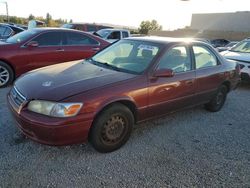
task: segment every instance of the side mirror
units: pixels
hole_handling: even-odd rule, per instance
[[[29,47],[38,47],[39,46],[38,42],[34,41],[31,41],[27,43],[26,46]]]
[[[174,75],[174,73],[172,69],[158,69],[160,70],[156,70],[153,76],[156,77],[173,77]]]

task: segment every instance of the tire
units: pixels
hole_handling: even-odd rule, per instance
[[[205,107],[208,111],[215,112],[219,111],[223,106],[225,102],[227,95],[227,87],[224,85],[222,85],[218,90],[215,96],[213,97],[209,103],[205,104]]]
[[[8,86],[10,84],[14,81],[14,73],[11,67],[7,64],[1,61],[0,62],[0,88]]]
[[[120,148],[120,147],[126,143],[129,138],[131,134],[134,122],[134,117],[132,113],[129,108],[121,104],[117,103],[112,105],[100,113],[94,121],[94,122],[90,131],[90,142],[94,148],[98,151],[103,153],[110,152]]]

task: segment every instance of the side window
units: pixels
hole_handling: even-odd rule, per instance
[[[199,46],[193,46],[193,49],[195,57],[196,69],[200,69],[201,68],[217,66],[217,59],[215,55],[209,50],[205,47]]]
[[[109,39],[120,39],[121,38],[120,35],[120,31],[115,31],[111,33],[110,34],[108,38]]]
[[[45,33],[40,35],[34,39],[32,40],[38,42],[39,46],[58,46],[62,44],[61,33],[59,32],[47,32],[49,33]]]
[[[128,32],[123,31],[122,33],[122,37],[125,38],[129,37],[128,36]]]
[[[12,31],[12,29],[8,27],[6,27],[6,29],[4,33],[4,36],[8,36],[11,35]]]
[[[175,72],[184,72],[190,70],[191,70],[191,61],[190,56],[185,46],[177,46],[179,47],[174,47],[168,50],[162,57],[159,62],[158,68],[156,69],[171,69]]]
[[[0,26],[0,36],[3,36],[6,29],[6,27],[2,26]]]
[[[97,41],[83,34],[79,33],[71,32],[67,32],[66,35],[67,40],[66,41],[66,45],[93,45],[100,44]]]
[[[0,26],[0,36],[7,36],[11,35],[12,30],[8,27],[2,26]]]

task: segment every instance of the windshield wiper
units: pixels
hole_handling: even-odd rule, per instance
[[[105,66],[117,71],[121,71],[121,69],[115,66],[105,62],[106,63],[102,63],[104,66],[105,64]]]
[[[111,69],[118,71],[121,71],[121,69],[117,67],[106,62],[101,62],[97,61],[92,58],[90,58],[87,60],[94,64],[98,66],[102,66],[103,67],[104,66]]]
[[[240,52],[241,51],[229,49],[228,51],[236,52]]]
[[[108,68],[109,69],[110,69],[120,72],[125,72],[131,74],[135,74],[137,75],[141,73],[136,72],[131,70],[125,69],[118,67],[115,66],[106,62],[101,62],[97,61],[92,58],[90,58],[86,60],[90,61],[89,62],[95,65]]]

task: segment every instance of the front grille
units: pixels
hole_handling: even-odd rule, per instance
[[[246,73],[241,73],[241,79],[245,81],[250,81],[250,76]]]
[[[246,65],[240,64],[239,63],[240,69],[243,69],[245,66]]]
[[[18,90],[15,86],[11,89],[10,94],[10,96],[13,108],[18,112],[20,112],[21,108],[25,105],[23,104],[26,104],[26,99]]]

